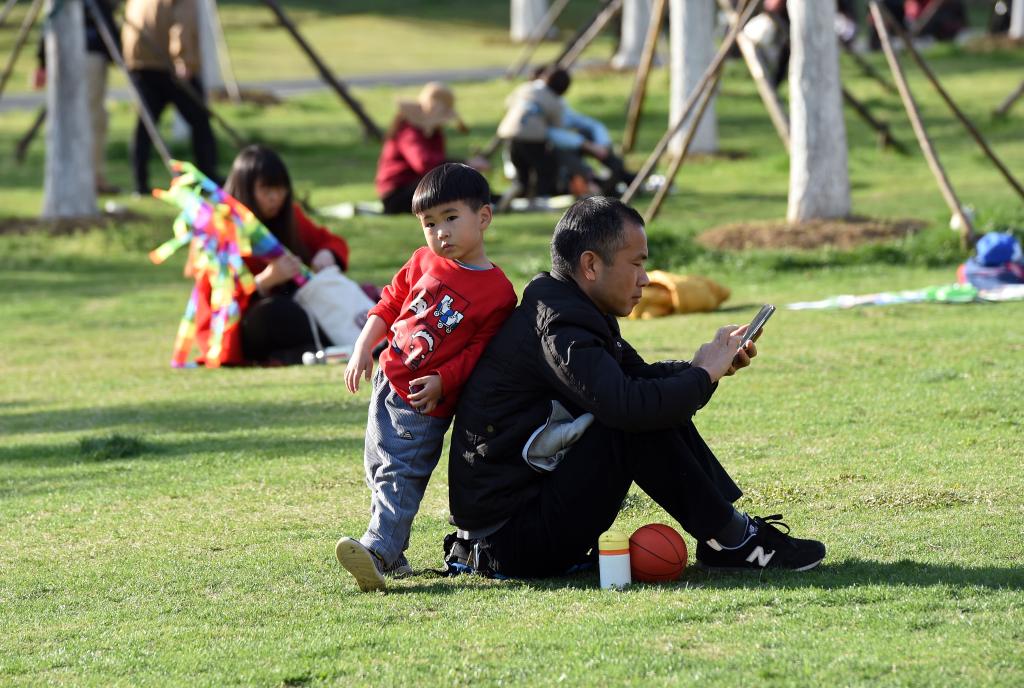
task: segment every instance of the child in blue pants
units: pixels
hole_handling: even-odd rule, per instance
[[[370,311],[345,372],[346,387],[356,393],[361,379],[370,380],[373,369],[372,349],[387,335],[389,346],[383,351],[373,383],[364,450],[366,480],[371,492],[370,524],[361,538],[342,537],[336,545],[336,557],[364,592],[386,588],[384,574],[399,576],[412,572],[405,557],[411,526],[429,479],[440,458],[443,439],[451,421],[460,390],[486,345],[516,305],[515,291],[503,272],[486,257],[483,235],[492,218],[489,184],[476,170],[463,164],[445,163],[428,172],[417,187],[411,204],[424,232],[426,246],[417,250],[383,291],[381,301]]]

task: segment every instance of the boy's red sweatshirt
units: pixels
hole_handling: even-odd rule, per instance
[[[497,265],[485,270],[475,270],[436,255],[426,246],[416,251],[383,291],[381,300],[368,314],[380,316],[390,328],[389,347],[381,354],[380,364],[393,389],[407,402],[411,380],[434,373],[441,375],[443,396],[429,416],[450,417],[454,412],[459,392],[486,346],[516,305],[516,296],[511,283]]]

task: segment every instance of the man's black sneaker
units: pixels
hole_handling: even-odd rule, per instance
[[[826,550],[824,544],[815,540],[799,539],[789,536],[789,526],[781,521],[782,515],[773,515],[765,518],[751,517],[745,540],[734,548],[726,548],[714,540],[698,543],[696,552],[697,564],[709,569],[730,570],[760,570],[768,568],[801,571],[806,571],[815,567],[824,559]]]

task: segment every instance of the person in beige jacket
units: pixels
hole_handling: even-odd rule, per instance
[[[122,31],[122,49],[131,79],[150,115],[156,122],[169,103],[173,105],[190,126],[194,162],[203,173],[216,181],[216,143],[210,123],[208,110],[187,92],[185,84],[189,84],[196,95],[204,93],[200,77],[199,26],[199,8],[197,0],[127,0]],[[153,144],[140,118],[135,129],[132,154],[135,189],[139,194],[149,195],[151,189],[148,170]]]
[[[497,136],[507,142],[511,161],[516,171],[516,181],[511,194],[520,194],[528,197],[556,195],[558,160],[548,141],[548,128],[562,126],[563,107],[558,88],[568,87],[568,77],[566,72],[556,73],[546,74],[515,89],[506,100],[507,112],[498,127]]]

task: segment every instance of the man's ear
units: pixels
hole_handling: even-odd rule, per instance
[[[582,278],[588,281],[596,281],[597,277],[599,258],[595,252],[586,249],[581,255],[579,261],[579,267]]]
[[[488,203],[489,204],[483,204],[478,215],[480,223],[480,230],[483,231],[489,226],[493,218],[493,210],[492,205]]]

